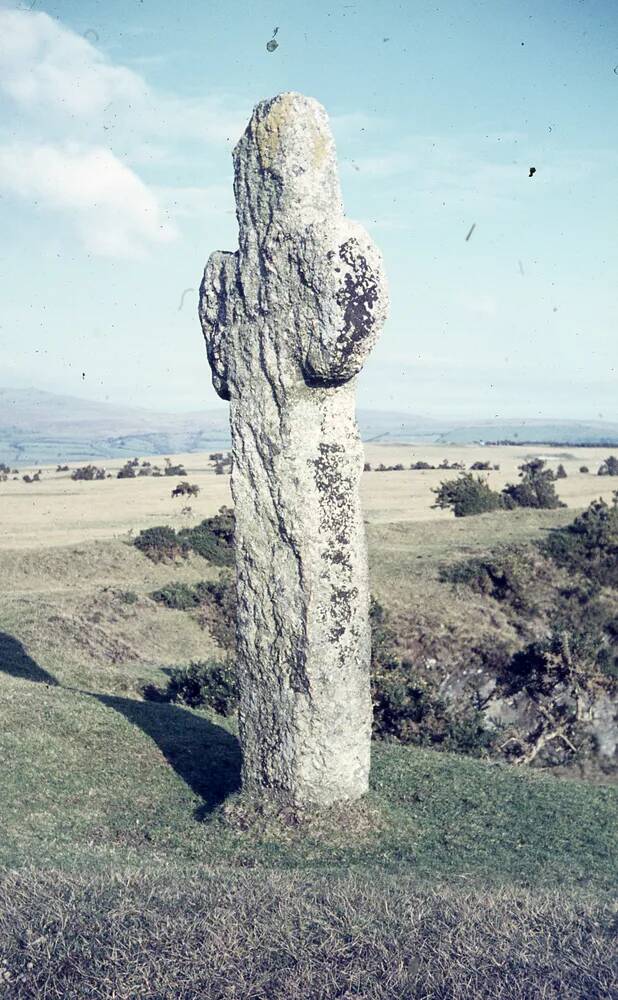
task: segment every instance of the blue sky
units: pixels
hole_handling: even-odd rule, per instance
[[[181,410],[216,406],[196,315],[197,287],[209,252],[236,247],[230,152],[257,100],[295,89],[321,100],[330,115],[337,144],[346,213],[364,224],[384,253],[391,290],[391,317],[359,383],[359,405],[437,416],[468,417],[558,417],[618,419],[616,384],[618,132],[618,5],[608,0],[452,0],[431,3],[349,2],[282,3],[241,0],[57,0],[25,0],[19,5],[0,1],[0,384],[42,389],[160,409]],[[276,25],[279,47],[270,54],[265,47]]]

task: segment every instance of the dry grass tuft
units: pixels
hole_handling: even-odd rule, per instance
[[[213,1000],[286,1000],[290,998],[388,1000],[415,998],[448,1000],[609,1000],[616,995],[615,917],[608,903],[512,889],[489,892],[420,886],[407,878],[378,876],[369,882],[355,877],[305,876],[277,873],[204,874],[198,879],[122,874],[89,878],[56,872],[7,874],[0,883],[0,973],[4,1000],[44,997],[50,1000],[147,1000],[207,998]]]

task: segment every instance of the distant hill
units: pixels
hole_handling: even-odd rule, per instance
[[[167,413],[116,405],[30,389],[0,389],[0,461],[28,464],[215,450],[229,448],[230,440],[227,409],[222,407],[188,413]],[[557,444],[599,444],[618,445],[618,423],[591,421],[494,420],[488,421],[467,421],[429,418],[401,412],[359,410],[358,419],[363,440],[384,442],[453,443],[460,444],[500,440]]]
[[[503,420],[469,423],[454,426],[439,438],[446,443],[470,443],[477,442],[492,443],[499,441],[525,444],[530,443],[540,443],[568,445],[616,445],[618,441],[618,424],[604,421],[532,420]]]

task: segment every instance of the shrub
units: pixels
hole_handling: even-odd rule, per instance
[[[609,456],[601,465],[598,471],[598,475],[603,476],[618,476],[618,459],[614,456]]]
[[[396,662],[396,657],[394,652],[395,640],[395,635],[388,621],[388,615],[384,607],[378,600],[371,596],[369,616],[371,631],[371,650],[372,666],[378,669],[384,665]]]
[[[524,691],[537,711],[537,724],[522,738],[516,737],[509,739],[516,745],[510,749],[522,762],[529,763],[542,753],[546,763],[564,763],[592,748],[586,726],[587,708],[596,691],[607,690],[610,683],[607,676],[618,663],[618,658],[614,657],[606,675],[599,654],[599,635],[594,636],[586,627],[583,631],[554,629],[546,639],[529,644],[513,657],[504,676],[499,680],[506,697]]]
[[[467,586],[474,591],[491,597],[501,602],[508,602],[514,608],[527,614],[533,613],[536,608],[532,583],[538,573],[534,560],[534,549],[512,547],[487,557],[474,557],[440,569],[440,580]]]
[[[219,566],[231,565],[234,560],[233,540],[234,532],[234,514],[233,509],[223,506],[217,514],[204,520],[198,525],[193,528],[185,528],[179,532],[178,537],[198,554]]]
[[[431,470],[436,468],[429,463],[424,461],[418,461],[411,464],[410,469],[414,471],[419,470]]]
[[[101,480],[105,479],[106,473],[104,468],[100,468],[93,465],[87,465],[87,466],[76,468],[71,474],[71,479],[75,481],[85,480],[86,481]],[[68,468],[68,466],[64,467],[59,466],[57,471],[60,471],[64,468]]]
[[[581,474],[588,474],[589,472],[589,467],[585,465],[581,465],[583,466],[580,466],[579,471]]]
[[[27,474],[23,475],[22,478],[23,481],[28,484],[40,481],[41,475],[40,471],[38,471],[31,476]]]
[[[491,469],[491,464],[487,461],[476,461],[469,467],[473,471],[486,471]]]
[[[117,594],[118,599],[124,603],[130,605],[137,603],[139,599],[137,594],[133,591],[119,591]]]
[[[449,459],[444,458],[438,467],[441,470],[450,470],[465,471],[465,464],[461,462],[457,462],[449,463]]]
[[[69,470],[69,466],[65,464],[65,465],[58,464],[56,470],[56,472],[60,472],[67,471]]]
[[[371,465],[369,462],[365,462],[364,465],[363,471],[366,472],[372,471],[371,470]]]
[[[195,590],[200,606],[200,623],[208,628],[215,641],[224,649],[230,652],[234,652],[236,640],[236,591],[234,578],[231,573],[223,572],[217,581],[202,581],[197,584]]]
[[[194,589],[190,585],[180,582],[173,582],[156,591],[151,594],[152,599],[158,603],[163,604],[170,609],[185,610],[196,607],[199,603],[199,598]]]
[[[457,479],[443,482],[432,491],[436,494],[436,502],[431,506],[435,508],[452,509],[456,517],[462,517],[501,509],[504,505],[501,495],[491,489],[486,481],[479,476],[475,477],[470,473],[465,473]]]
[[[473,709],[457,713],[448,707],[444,700],[434,694],[427,685],[415,679],[413,667],[407,660],[375,671],[372,678],[373,730],[375,736],[393,738],[402,743],[462,752],[477,756],[490,749],[495,739],[495,734],[485,727],[482,713]]]
[[[601,499],[594,501],[570,524],[550,532],[543,544],[544,551],[559,565],[564,566],[572,572],[581,573],[587,580],[601,586],[618,587],[618,492],[616,492],[611,506]]]
[[[510,508],[521,507],[543,509],[554,509],[567,506],[558,497],[555,491],[553,472],[545,467],[546,463],[540,459],[535,459],[520,466],[521,483],[507,485],[502,492],[505,505]]]
[[[176,534],[175,530],[168,526],[163,525],[149,528],[142,530],[133,543],[140,551],[154,562],[159,562],[167,559],[173,560],[179,556],[186,556],[188,549],[188,544]]]
[[[186,476],[187,474],[186,470],[183,465],[179,464],[173,465],[169,458],[165,458],[165,465],[164,474],[167,476]]]
[[[235,671],[229,664],[214,662],[193,662],[187,667],[173,668],[165,690],[150,684],[145,686],[142,690],[143,695],[149,700],[163,701],[181,703],[193,708],[208,706],[220,715],[229,716],[235,712],[238,706],[238,692]]]
[[[172,497],[185,496],[197,496],[200,491],[200,487],[196,484],[192,484],[185,480],[181,482],[172,490],[171,495]]]
[[[136,477],[135,466],[133,462],[128,462],[118,471],[117,476],[118,479],[134,478]]]
[[[471,708],[453,709],[431,688],[417,677],[412,662],[397,657],[394,633],[390,626],[388,614],[380,603],[372,597],[370,607],[370,619],[372,639],[371,684],[373,708],[373,733],[375,737],[395,739],[400,742],[479,755],[491,746],[494,736],[484,725],[481,713]]]
[[[567,478],[567,473],[563,465],[559,464],[556,470],[555,476],[556,480],[561,479]]]

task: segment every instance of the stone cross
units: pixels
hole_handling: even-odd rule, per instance
[[[369,594],[366,546],[358,488],[364,455],[355,420],[355,381],[386,319],[387,293],[381,258],[363,227],[344,218],[333,142],[325,110],[314,100],[292,92],[258,104],[233,154],[240,250],[211,254],[200,289],[200,316],[215,390],[229,402],[233,453],[232,489],[236,518],[237,614],[237,662],[240,692],[239,729],[243,760],[243,786],[252,794],[262,794],[283,804],[328,804],[361,796],[368,788],[371,731]]]

